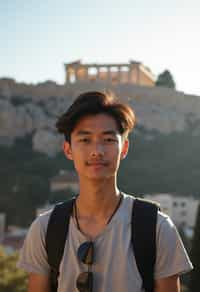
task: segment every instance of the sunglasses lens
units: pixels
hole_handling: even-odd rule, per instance
[[[92,272],[86,272],[82,273],[78,276],[76,286],[77,284],[77,290],[78,288],[79,292],[92,292],[93,282],[93,276]]]
[[[80,261],[88,265],[91,265],[93,263],[94,247],[92,242],[83,242],[85,243],[81,244],[78,250],[78,257]]]

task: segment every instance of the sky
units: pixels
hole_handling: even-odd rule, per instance
[[[44,82],[49,79],[63,85],[65,80],[64,63],[70,62],[81,59],[83,63],[127,63],[131,60],[139,61],[149,68],[157,76],[167,68],[172,74],[178,90],[190,94],[200,95],[200,0],[170,0],[166,1],[160,0],[103,0],[99,1],[95,0],[42,0],[0,0],[0,78],[6,77],[13,78],[18,82],[33,83]]]

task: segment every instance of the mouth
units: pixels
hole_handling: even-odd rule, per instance
[[[106,162],[98,161],[100,162],[96,161],[98,162],[87,162],[86,164],[89,166],[105,166],[108,164]]]

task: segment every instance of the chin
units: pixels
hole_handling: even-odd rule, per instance
[[[115,176],[112,174],[107,174],[109,173],[105,174],[107,173],[97,174],[93,174],[95,173],[91,174],[87,176],[89,178],[87,179],[96,180],[101,180],[110,179]]]

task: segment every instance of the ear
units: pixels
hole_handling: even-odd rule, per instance
[[[70,143],[66,141],[64,141],[63,146],[63,150],[65,155],[68,159],[73,160],[72,152]]]
[[[123,142],[123,144],[121,152],[121,158],[120,156],[121,160],[125,158],[128,152],[129,146],[129,141],[127,137]]]

